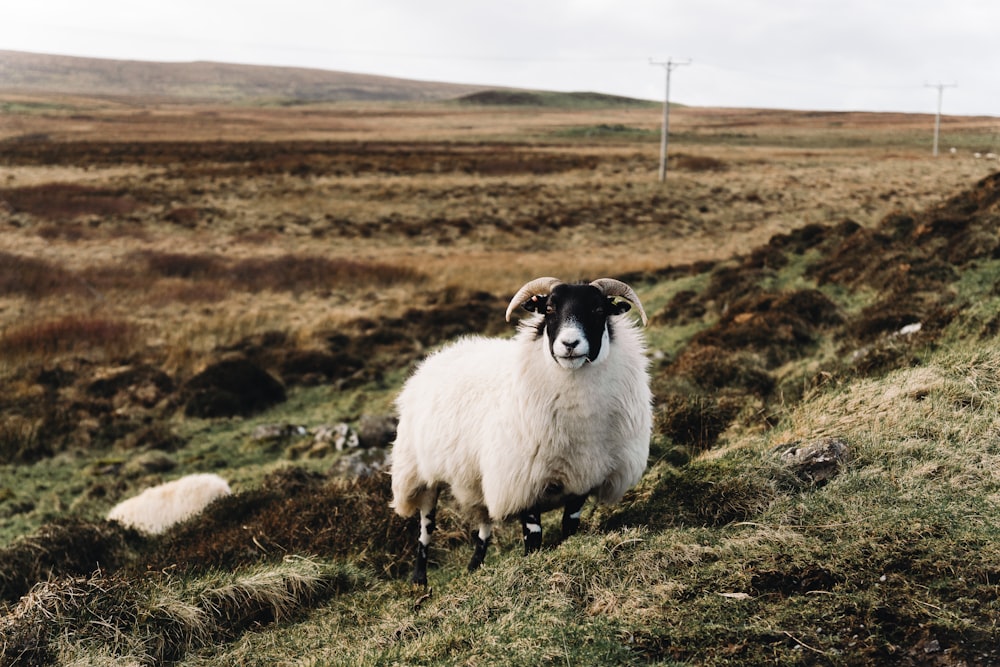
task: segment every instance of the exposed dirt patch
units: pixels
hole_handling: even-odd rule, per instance
[[[401,576],[411,562],[415,541],[413,522],[403,520],[387,508],[391,495],[388,475],[378,474],[348,481],[333,479],[292,468],[271,474],[258,489],[220,499],[196,519],[181,524],[150,543],[149,551],[140,559],[138,567],[156,569],[169,567],[192,571],[233,567],[250,563],[280,561],[286,553],[319,555],[324,558],[349,557],[370,566],[376,571],[392,577]]]
[[[791,565],[783,570],[758,570],[753,573],[750,584],[756,595],[775,593],[786,596],[800,594],[829,591],[834,587],[844,582],[845,576],[818,565],[800,566]]]
[[[68,143],[26,140],[6,144],[0,162],[5,165],[83,165],[108,166],[126,164],[169,167],[172,177],[285,174],[297,176],[350,175],[365,173],[404,174],[453,172],[488,175],[549,174],[576,169],[592,169],[598,164],[594,157],[539,150],[531,145],[507,143],[486,143],[470,145],[454,145],[440,144],[432,148],[425,145],[391,142],[315,142],[303,141],[281,142],[138,142],[130,143],[79,141]],[[33,188],[4,196],[16,206],[18,201],[37,201],[39,197]]]
[[[840,324],[842,320],[836,305],[818,290],[799,290],[785,293],[753,292],[737,298],[730,304],[718,324],[696,336],[691,343],[698,345],[708,345],[727,350],[742,350],[755,352],[763,358],[767,367],[772,368],[807,353],[814,342],[817,331],[821,328]]]
[[[285,387],[262,368],[247,359],[238,358],[215,362],[186,382],[182,392],[186,415],[192,417],[211,418],[239,415],[246,416],[283,402],[286,398]]]
[[[673,361],[653,376],[653,387],[658,400],[657,429],[675,443],[698,450],[711,447],[731,422],[748,411],[766,422],[769,402],[780,389],[781,400],[793,399],[800,390],[778,382],[773,373],[784,364],[811,355],[822,338],[838,342],[842,360],[823,366],[820,375],[855,374],[872,375],[919,362],[918,346],[929,345],[962,309],[950,287],[970,261],[1000,256],[1000,174],[981,180],[974,188],[918,215],[890,214],[874,229],[866,229],[849,220],[833,225],[810,225],[786,234],[778,235],[737,262],[712,267],[707,285],[700,293],[689,289],[677,293],[653,320],[664,325],[693,323],[715,315],[715,323],[693,336]],[[873,289],[881,296],[874,303],[847,317],[830,298],[816,288],[772,292],[762,287],[796,256],[814,252],[816,258],[807,264],[806,273],[821,285],[836,284],[850,291]]]

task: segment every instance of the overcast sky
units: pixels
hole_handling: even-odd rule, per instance
[[[664,69],[649,62],[691,59],[691,64],[672,71],[671,100],[691,105],[838,110],[934,112],[938,93],[927,84],[958,84],[944,90],[944,114],[1000,116],[1000,0],[493,0],[173,0],[168,3],[146,3],[135,0],[0,0],[0,49],[111,58],[162,61],[206,60],[255,64],[299,66],[438,81],[569,91],[593,91],[651,99],[664,98]]]

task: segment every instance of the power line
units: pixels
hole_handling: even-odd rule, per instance
[[[943,91],[945,87],[957,87],[957,84],[948,84],[939,83],[935,84],[925,84],[925,87],[937,88],[938,92],[937,103],[937,109],[935,117],[934,135],[933,142],[933,149],[932,153],[934,157],[938,157],[939,151],[938,147],[939,143],[940,119],[942,107]]]
[[[664,67],[666,76],[665,94],[663,112],[663,118],[661,132],[661,141],[659,175],[659,180],[661,183],[665,182],[666,174],[667,154],[669,127],[669,109],[671,72],[677,67],[691,64],[691,60],[679,61],[674,62],[670,56],[666,61],[654,61],[651,57],[648,64]]]

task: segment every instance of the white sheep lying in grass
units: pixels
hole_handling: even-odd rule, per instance
[[[526,554],[541,547],[541,512],[563,506],[562,534],[566,538],[578,529],[582,505],[590,494],[603,503],[616,503],[640,478],[646,467],[651,432],[652,402],[642,330],[622,315],[634,304],[645,325],[647,318],[633,289],[619,280],[601,279],[588,284],[566,284],[554,278],[539,278],[523,286],[509,303],[507,320],[519,305],[536,314],[522,321],[514,339],[466,337],[428,357],[406,383],[397,401],[400,420],[392,455],[392,507],[404,518],[420,512],[420,533],[412,582],[426,585],[427,550],[435,524],[435,509],[440,490],[447,486],[458,503],[479,519],[470,571],[482,564],[492,532],[492,523],[514,515],[521,518]]]
[[[210,503],[219,498],[230,495],[231,491],[227,482],[218,475],[210,473],[188,475],[154,487],[148,488],[138,495],[121,502],[111,509],[107,516],[108,520],[154,535],[162,533],[172,526],[203,511]]]

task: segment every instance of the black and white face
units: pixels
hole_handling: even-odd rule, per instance
[[[589,363],[599,363],[607,357],[612,331],[608,324],[608,317],[628,311],[629,303],[615,303],[594,286],[585,284],[574,285],[561,284],[554,287],[550,295],[533,297],[523,305],[525,309],[542,314],[544,318],[538,328],[538,337],[545,336],[552,358],[564,369],[575,370]]]

